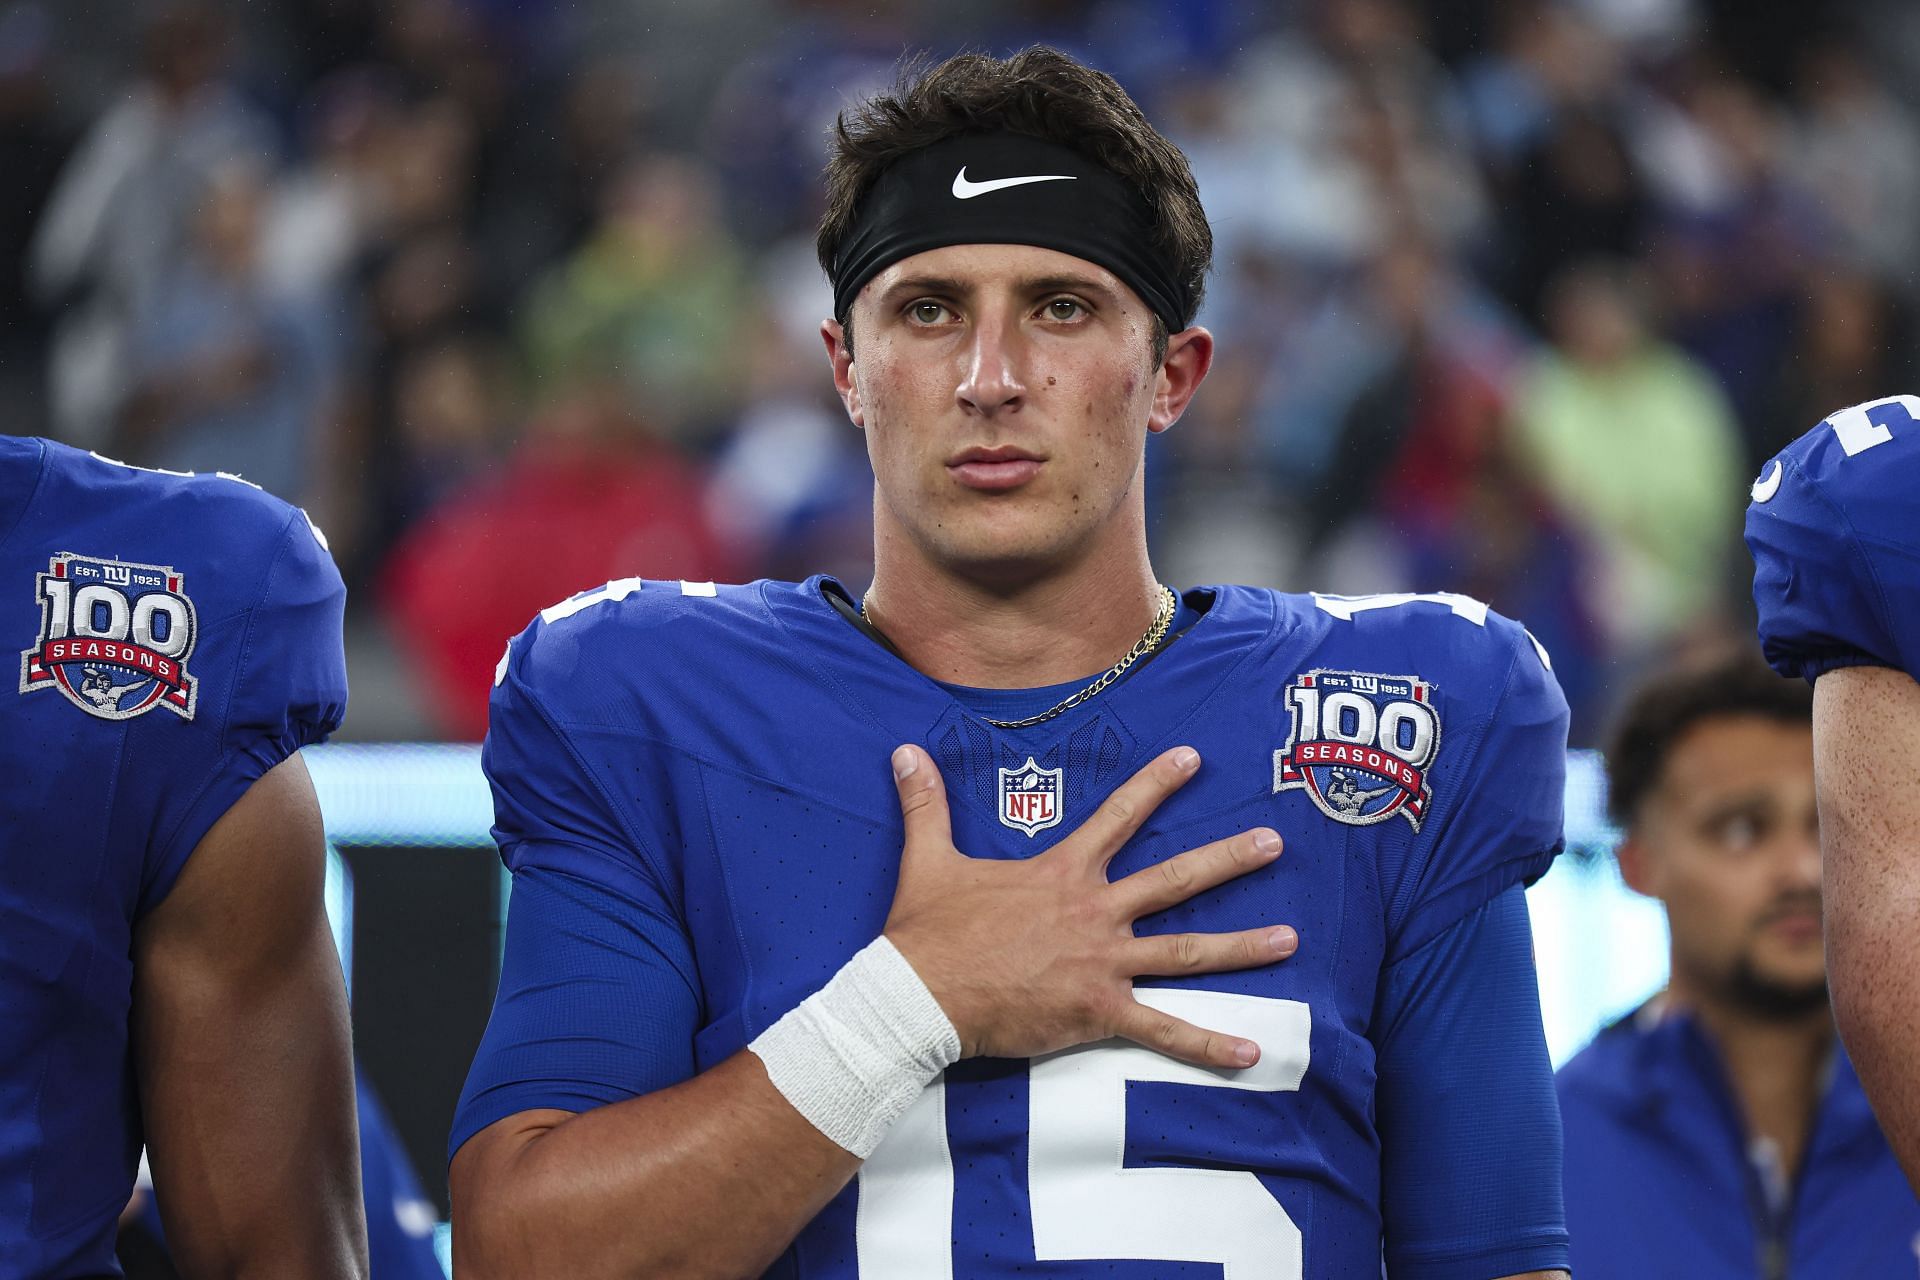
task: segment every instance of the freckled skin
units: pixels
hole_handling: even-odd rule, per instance
[[[1901,671],[1865,666],[1827,672],[1816,682],[1814,711],[1816,772],[1825,868],[1825,926],[1830,983],[1836,1020],[1876,1114],[1910,1181],[1920,1184],[1920,950],[1920,754],[1920,685]]]
[[[857,354],[848,381],[850,414],[865,432],[876,479],[878,537],[900,536],[924,560],[971,575],[1031,575],[1037,569],[1097,556],[1101,541],[1123,531],[1133,508],[1140,508],[1145,436],[1170,425],[1176,414],[1155,413],[1162,388],[1152,361],[1152,314],[1111,273],[1068,255],[1029,246],[961,245],[929,251],[895,263],[865,286],[852,309]],[[1012,492],[987,494],[958,487],[945,464],[961,448],[1007,446],[1031,450],[1047,460],[1036,480]],[[1101,289],[1021,293],[1021,281],[1069,276],[1086,277]],[[918,278],[959,281],[974,291],[964,298],[895,287]],[[1054,311],[1053,299],[1076,300]]]

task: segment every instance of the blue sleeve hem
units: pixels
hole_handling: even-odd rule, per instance
[[[1529,855],[1509,859],[1421,904],[1402,923],[1385,964],[1391,967],[1429,945],[1471,914],[1516,885],[1530,886],[1547,872],[1564,847],[1563,841]]]
[[[1434,1254],[1399,1254],[1388,1248],[1387,1271],[1395,1280],[1499,1280],[1503,1277],[1537,1271],[1571,1271],[1570,1249],[1567,1235],[1563,1231],[1555,1237],[1528,1244],[1454,1255]]]
[[[1849,650],[1802,658],[1797,665],[1797,673],[1810,685],[1814,684],[1820,676],[1833,671],[1861,667],[1878,667],[1900,670],[1897,664],[1885,660],[1876,655],[1856,650]]]
[[[700,1026],[698,981],[687,945],[659,904],[624,898],[617,888],[538,868],[516,871],[494,1009],[475,1053],[451,1125],[449,1156],[481,1129],[523,1110],[550,1108],[577,1113],[663,1089],[692,1077],[700,1069],[693,1046]]]
[[[1799,676],[1811,684],[1828,671],[1855,666],[1871,665],[1902,669],[1900,663],[1864,645],[1860,637],[1865,628],[1847,627],[1845,635],[1823,627],[1788,642],[1767,634],[1767,605],[1760,599],[1765,566],[1754,536],[1744,538],[1756,564],[1754,592],[1756,608],[1760,615],[1759,637],[1766,662],[1779,674],[1788,678]],[[1898,649],[1896,638],[1888,629],[1888,621],[1895,615],[1874,558],[1867,554],[1862,538],[1848,514],[1797,461],[1784,464],[1806,480],[1806,498],[1826,513],[1834,528],[1841,529],[1849,559],[1863,571],[1855,587],[1872,598],[1860,601],[1868,616],[1855,622],[1865,621],[1876,634],[1871,637],[1892,652]],[[1749,526],[1758,508],[1749,507]]]
[[[578,1114],[637,1096],[608,1089],[596,1089],[583,1082],[519,1082],[488,1091],[457,1112],[449,1137],[446,1159],[450,1162],[466,1142],[481,1131],[502,1120],[525,1111],[552,1109]]]
[[[253,771],[256,760],[252,754],[230,752],[225,754],[169,841],[143,889],[139,909],[143,915],[165,900],[200,842],[219,820],[278,760]]]

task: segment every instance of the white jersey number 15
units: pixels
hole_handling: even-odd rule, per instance
[[[1191,1066],[1126,1041],[1110,1040],[1034,1059],[1030,1069],[1028,1193],[1037,1261],[1122,1259],[1220,1263],[1226,1280],[1300,1280],[1303,1266],[1302,1235],[1290,1216],[1252,1173],[1239,1170],[1125,1167],[1126,1085],[1131,1080],[1270,1092],[1297,1092],[1308,1067],[1311,1017],[1305,1002],[1187,989],[1136,988],[1140,1002],[1199,1025],[1252,1039],[1262,1047],[1261,1061],[1248,1069],[1228,1071]],[[944,1081],[936,1080],[901,1118],[859,1173],[857,1247],[861,1280],[952,1280],[954,1172],[946,1128]]]

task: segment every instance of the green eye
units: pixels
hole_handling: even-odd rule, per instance
[[[1063,321],[1074,319],[1082,310],[1080,303],[1075,300],[1066,298],[1054,299],[1047,306],[1052,319]]]
[[[919,301],[911,305],[910,311],[914,319],[925,324],[937,324],[946,310],[941,304],[931,301]]]

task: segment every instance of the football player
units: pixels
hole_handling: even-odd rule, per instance
[[[1829,979],[1836,1020],[1876,1112],[1910,1180],[1920,1187],[1920,968],[1911,957],[1920,929],[1920,641],[1920,397],[1899,395],[1837,411],[1769,462],[1753,486],[1745,536],[1755,561],[1754,593],[1764,656],[1777,672],[1813,681],[1816,770],[1825,872],[1825,913]]]
[[[1113,1277],[1394,1275],[1482,1280],[1564,1268],[1558,1125],[1521,886],[1560,848],[1566,709],[1543,653],[1519,626],[1455,596],[1320,597],[1159,585],[1148,556],[1141,484],[1147,436],[1173,426],[1208,373],[1214,338],[1194,322],[1212,242],[1187,164],[1111,79],[1048,49],[951,59],[841,120],[819,250],[837,296],[823,333],[835,383],[876,471],[876,576],[864,598],[827,579],[733,587],[624,579],[552,607],[511,643],[497,671],[485,758],[513,889],[500,990],[451,1134],[456,1262],[466,1276]]]
[[[301,512],[234,478],[143,471],[47,441],[0,435],[0,642],[18,661],[19,684],[0,709],[0,1014],[0,1273],[33,1279],[116,1274],[115,1231],[145,1143],[174,1250],[185,1275],[365,1276],[366,1266],[344,981],[322,906],[325,842],[313,789],[297,752],[337,727],[347,700],[340,624],[345,589],[318,533]]]

